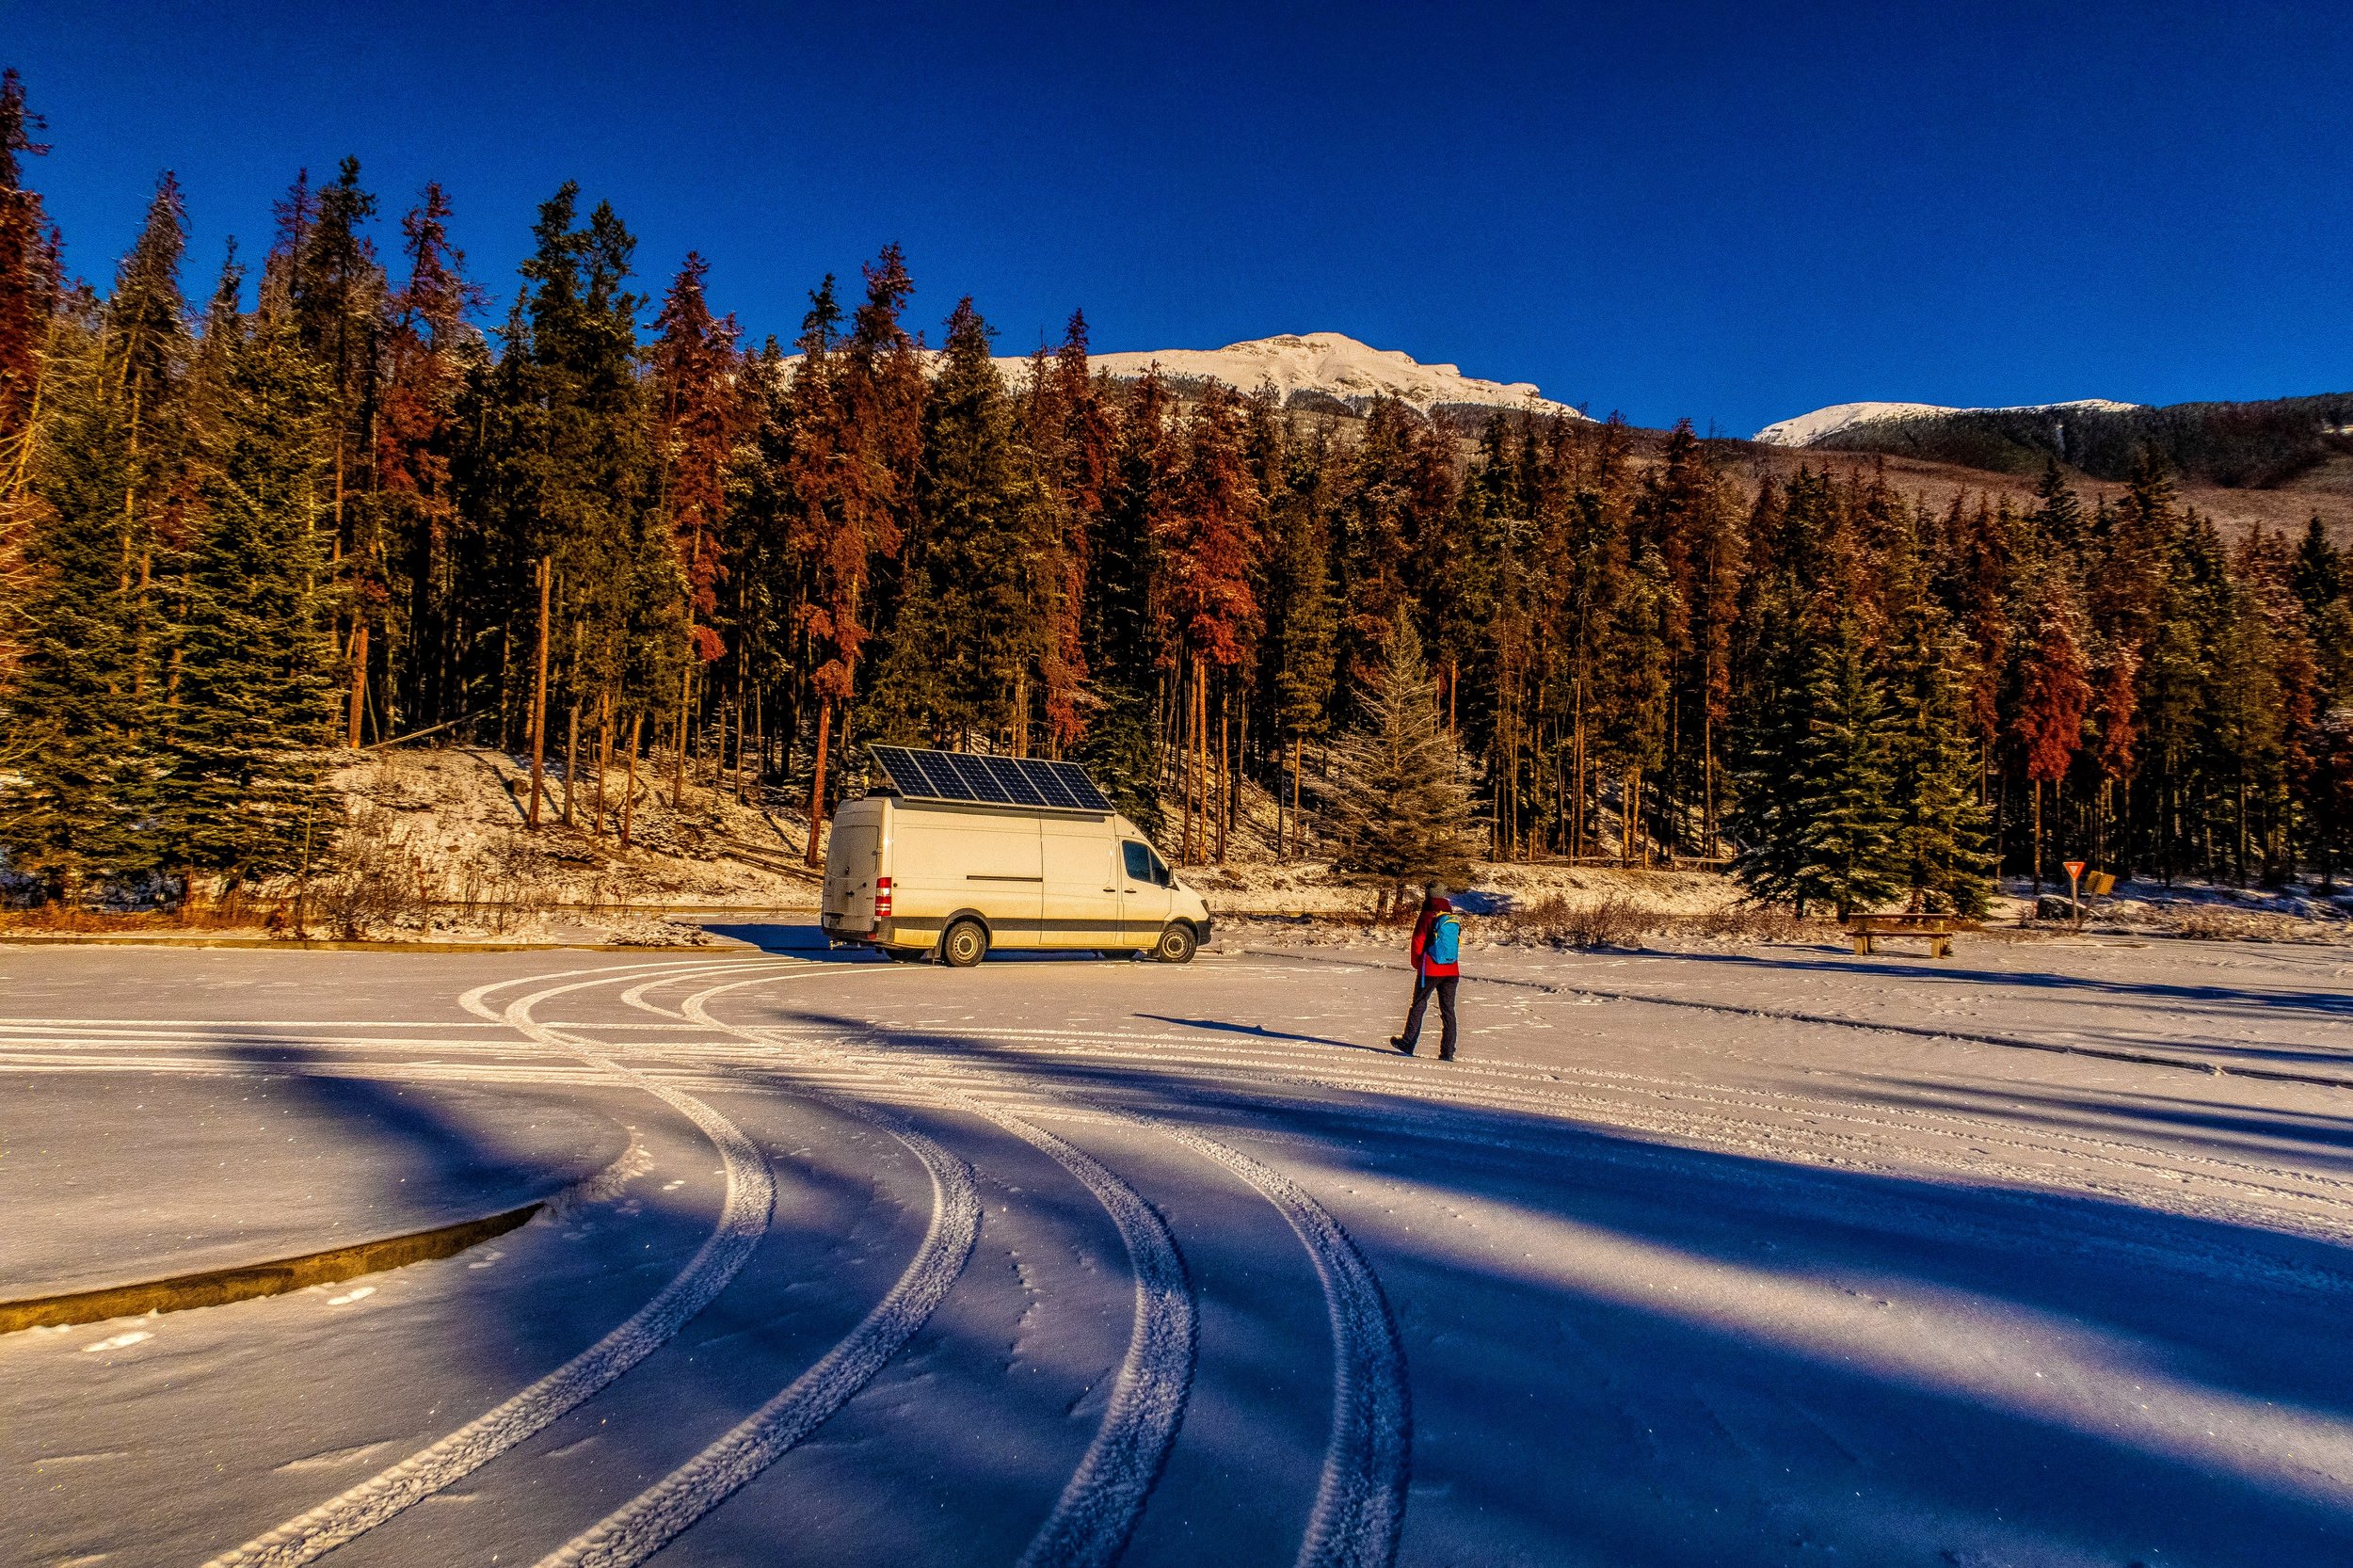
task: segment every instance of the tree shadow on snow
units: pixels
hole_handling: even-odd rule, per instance
[[[1220,1138],[1299,1180],[1345,1225],[1381,1279],[1405,1343],[1414,1405],[1413,1481],[1401,1561],[1685,1564],[1845,1560],[1892,1564],[2345,1561],[2353,1535],[2353,1368],[2340,1352],[2353,1251],[2315,1240],[2090,1196],[1683,1146],[1577,1120],[1294,1080],[1317,1068],[1370,1070],[1303,1035],[1296,1068],[1161,1071],[1147,1051],[1112,1062],[803,1006],[790,989],[738,994],[728,1016],[838,1036],[921,1066],[958,1058],[1030,1091],[1009,1098],[1132,1180],[1176,1229],[1202,1304],[1194,1400],[1123,1567],[1294,1555],[1329,1432],[1332,1346],[1316,1272],[1276,1212],[1223,1168],[1136,1124],[1053,1114],[1072,1095]],[[470,1272],[468,1256],[414,1267],[413,1285],[342,1320],[306,1294],[204,1310],[290,1350],[229,1362],[133,1413],[178,1432],[115,1497],[123,1518],[164,1517],[166,1536],[91,1544],[29,1511],[0,1526],[0,1558],[221,1549],[280,1521],[477,1415],[588,1346],[666,1284],[710,1234],[718,1198],[708,1144],[667,1106],[508,1039],[475,1089],[585,1103],[650,1136],[664,1160],[615,1198],[510,1234],[498,1269]],[[664,1551],[664,1562],[1012,1562],[1092,1438],[1133,1304],[1124,1248],[1092,1196],[1036,1149],[973,1114],[876,1082],[872,1098],[972,1160],[983,1203],[982,1245],[937,1314],[848,1406]],[[924,1234],[930,1177],[896,1138],[802,1090],[861,1094],[856,1073],[810,1055],[648,1030],[629,1054],[737,1122],[771,1160],[779,1192],[767,1237],[732,1284],[644,1364],[454,1490],[477,1501],[422,1503],[360,1544],[403,1561],[545,1553],[682,1462],[815,1362],[888,1290]],[[264,1042],[221,1025],[211,1049],[313,1100],[316,1114],[446,1163],[497,1164],[499,1122],[363,1068],[367,1054]],[[2248,1111],[2240,1134],[2342,1144],[2288,1116]],[[286,1459],[388,1441],[358,1469],[277,1469]],[[2102,1107],[2055,1095],[2026,1112],[2096,1125]],[[560,1016],[635,1021],[601,992]],[[264,1432],[251,1423],[257,1396],[301,1413]],[[47,1418],[87,1428],[105,1413],[56,1409]],[[196,1516],[179,1489],[193,1484],[216,1500]],[[2114,1119],[2195,1114],[2159,1103]]]
[[[2339,1562],[2353,1545],[2353,1371],[2334,1351],[2353,1291],[2353,1253],[2323,1241],[2070,1192],[1836,1169],[1681,1146],[1547,1117],[1340,1090],[1305,1106],[1291,1085],[1255,1089],[1129,1064],[1075,1064],[1016,1046],[831,1019],[884,1045],[960,1051],[1052,1090],[1074,1088],[1142,1114],[1182,1121],[1283,1166],[1335,1209],[1380,1273],[1404,1329],[1416,1409],[1415,1494],[1404,1560],[1783,1563],[1834,1546],[1850,1560],[1877,1562]],[[1315,1432],[1270,1409],[1268,1430]],[[1427,1195],[1408,1215],[1393,1182]]]

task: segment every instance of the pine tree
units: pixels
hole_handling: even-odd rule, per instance
[[[2014,573],[2014,544],[2000,516],[1983,501],[1965,512],[1958,496],[1946,520],[1950,536],[1945,567],[1951,580],[1946,600],[1972,651],[1975,675],[1969,689],[1969,718],[1979,751],[1979,797],[1989,799],[2002,726],[2002,676],[2009,666],[2012,630],[2009,606]]]
[[[0,72],[0,503],[21,494],[30,478],[31,429],[37,408],[42,353],[56,290],[54,255],[44,234],[45,223],[40,197],[24,186],[20,155],[45,155],[49,147],[31,138],[43,122],[27,108],[22,80],[12,68]]]
[[[113,416],[123,421],[128,468],[120,504],[121,596],[129,618],[131,702],[136,714],[134,734],[144,744],[162,668],[168,627],[155,578],[181,535],[176,490],[189,436],[180,396],[190,347],[185,304],[178,282],[185,247],[184,206],[176,179],[168,172],[159,181],[141,234],[118,269],[114,288],[102,312],[104,370],[111,388]]]
[[[1050,646],[1042,665],[1044,723],[1048,754],[1058,756],[1080,739],[1098,700],[1085,689],[1089,678],[1087,606],[1094,590],[1094,546],[1100,525],[1116,433],[1113,419],[1090,377],[1087,326],[1082,312],[1073,311],[1062,343],[1048,361],[1042,348],[1033,365],[1030,396],[1024,411],[1024,440],[1048,498],[1048,568],[1053,589]]]
[[[2080,547],[2085,530],[2081,502],[2067,483],[2055,459],[2048,461],[2035,489],[2037,507],[2028,520],[2046,547],[2071,553]]]
[[[2064,779],[2082,743],[2082,732],[2092,696],[2077,626],[2081,616],[2072,585],[2060,570],[2047,568],[2022,584],[2022,608],[2016,679],[2018,693],[2012,727],[2033,793],[2032,878],[2039,892],[2043,874],[2043,787]]]
[[[1803,680],[1807,630],[1783,592],[1760,600],[1751,617],[1757,630],[1736,728],[1727,780],[1729,794],[1725,826],[1736,849],[1731,871],[1753,900],[1785,903],[1796,898],[1801,872],[1801,834],[1807,804],[1801,787],[1808,730],[1809,703]]]
[[[1884,703],[1881,682],[1870,668],[1859,621],[1843,614],[1813,649],[1806,672],[1807,729],[1799,776],[1798,870],[1789,895],[1801,917],[1809,901],[1828,902],[1841,919],[1903,890],[1897,872],[1897,826]]]
[[[303,346],[284,302],[269,298],[250,324],[216,323],[214,332],[229,332],[219,408],[200,462],[201,520],[188,553],[178,718],[173,729],[165,818],[171,863],[236,883],[301,870],[332,843],[337,812],[319,808],[315,794],[338,672],[323,541],[332,504],[333,388]]]
[[[484,346],[467,318],[482,296],[464,276],[464,258],[448,238],[449,203],[438,184],[427,184],[419,204],[401,220],[407,280],[385,302],[376,425],[370,469],[380,490],[370,502],[376,515],[371,528],[385,539],[391,593],[395,606],[384,658],[393,676],[392,701],[415,725],[431,726],[461,717],[463,627],[458,579],[459,530],[471,521],[458,508],[454,466],[461,433],[457,411],[471,371],[480,369]]]
[[[94,322],[72,324],[49,360],[40,458],[32,474],[36,505],[28,536],[24,652],[17,679],[6,691],[5,725],[14,781],[0,785],[0,842],[13,870],[41,877],[52,898],[68,900],[156,868],[157,853],[149,825],[154,797],[145,678],[132,585],[125,574],[124,497],[136,490],[136,464],[127,404],[108,374],[104,338]]]
[[[1338,497],[1334,535],[1333,569],[1341,615],[1337,647],[1343,703],[1352,701],[1382,652],[1395,609],[1407,599],[1405,573],[1415,524],[1419,416],[1401,402],[1379,397],[1368,410]]]
[[[1330,464],[1327,435],[1320,429],[1312,442],[1292,443],[1281,483],[1274,488],[1270,509],[1265,666],[1269,674],[1272,715],[1278,746],[1289,744],[1290,786],[1280,854],[1287,856],[1300,835],[1305,742],[1326,732],[1333,694],[1337,613],[1330,576],[1328,526],[1324,513]]]
[[[681,728],[692,701],[692,683],[727,651],[716,623],[719,612],[718,586],[728,570],[722,552],[728,535],[728,486],[749,414],[744,394],[738,328],[732,316],[713,318],[704,292],[709,264],[691,251],[664,297],[648,357],[651,361],[657,516],[651,531],[667,549],[668,572],[682,591],[683,645],[677,651],[682,689],[679,712]],[[576,729],[584,702],[612,707],[621,674],[607,659],[579,668],[568,684],[569,728]],[[673,788],[684,777],[682,750]]]
[[[914,287],[898,246],[890,245],[864,271],[866,294],[837,353],[807,354],[808,345],[830,350],[837,313],[829,285],[815,302],[805,328],[805,359],[795,377],[796,440],[793,489],[803,551],[811,563],[812,587],[801,616],[810,647],[810,688],[817,708],[807,863],[820,865],[836,716],[845,729],[862,655],[872,632],[874,567],[897,559],[913,516],[915,478],[920,463],[925,384],[916,344],[900,321]],[[798,382],[816,371],[806,399]]]
[[[40,196],[24,186],[20,154],[40,155],[49,149],[31,138],[43,122],[27,109],[21,79],[11,68],[0,73],[0,691],[4,691],[24,647],[23,598],[27,589],[24,553],[46,353],[51,345],[58,288],[56,244],[46,232]]]
[[[2292,579],[2293,588],[2309,612],[2315,613],[2343,597],[2346,585],[2343,553],[2329,542],[2320,518],[2316,515],[2310,520],[2296,554]]]
[[[8,729],[24,752],[0,821],[0,836],[15,867],[42,877],[54,895],[70,901],[107,885],[123,886],[160,869],[157,760],[168,634],[157,576],[182,533],[176,482],[186,432],[181,395],[190,345],[176,275],[185,244],[177,183],[168,174],[160,181],[141,236],[121,263],[107,304],[70,318],[44,369],[52,389],[31,472],[32,518],[25,542],[24,653],[8,698]]]
[[[1992,868],[1988,836],[1989,812],[1978,799],[1977,765],[1968,713],[1969,667],[1962,642],[1942,606],[1928,595],[1916,558],[1907,545],[1892,566],[1891,594],[1897,611],[1888,651],[1888,798],[1897,817],[1890,849],[1913,909],[1951,910],[1974,919],[1986,909]]]
[[[530,584],[536,561],[550,561],[554,585],[551,641],[559,649],[549,702],[572,707],[609,688],[633,691],[648,716],[667,719],[673,800],[682,789],[687,747],[687,586],[670,530],[658,504],[648,388],[638,373],[636,313],[645,301],[628,289],[635,242],[607,202],[576,226],[577,188],[568,183],[541,207],[535,253],[525,264],[524,336],[514,346],[515,436],[521,450],[503,562],[513,657],[504,684],[508,710],[528,721],[536,600]]]
[[[1739,733],[1727,825],[1737,848],[1733,872],[1756,900],[1791,903],[1802,918],[1809,904],[1830,902],[1841,916],[1903,891],[1889,728],[1881,681],[1871,669],[1857,616],[1818,601],[1801,614],[1783,605],[1769,608],[1752,711]],[[1920,848],[1941,850],[1924,838]]]
[[[1025,756],[1045,665],[1056,650],[1061,574],[1053,556],[1060,523],[1034,454],[1019,443],[1011,403],[989,356],[989,329],[967,296],[949,319],[947,344],[923,413],[923,455],[917,493],[919,524],[904,548],[904,594],[875,685],[873,721],[883,738],[959,742],[975,730]]]
[[[1150,690],[1152,670],[1174,658],[1161,642],[1163,617],[1155,612],[1154,589],[1161,578],[1156,553],[1165,513],[1172,504],[1182,455],[1174,427],[1173,400],[1157,371],[1149,368],[1128,390],[1120,419],[1092,555],[1096,591],[1086,620],[1088,664],[1107,698],[1114,688],[1141,696]]]
[[[1393,612],[1381,659],[1362,683],[1357,705],[1362,718],[1336,745],[1337,779],[1330,805],[1335,872],[1381,890],[1384,912],[1395,904],[1410,882],[1436,882],[1458,888],[1467,884],[1475,843],[1471,828],[1469,792],[1441,724],[1420,639],[1401,604]]]
[[[1231,804],[1225,738],[1231,714],[1225,703],[1238,684],[1234,676],[1254,654],[1260,615],[1253,587],[1263,503],[1243,453],[1241,414],[1231,393],[1212,382],[1185,423],[1183,461],[1168,504],[1156,520],[1155,559],[1160,568],[1153,594],[1163,645],[1178,654],[1179,690],[1188,695],[1187,748],[1193,761],[1179,770],[1190,831],[1180,857],[1190,861],[1223,859]],[[1213,722],[1220,741],[1209,739]]]
[[[1124,685],[1099,687],[1098,710],[1070,754],[1119,811],[1155,840],[1168,846],[1161,792],[1162,767],[1150,698]]]

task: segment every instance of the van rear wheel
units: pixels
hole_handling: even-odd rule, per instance
[[[1165,927],[1151,954],[1157,961],[1169,964],[1184,964],[1192,961],[1197,947],[1197,939],[1192,925],[1182,921],[1174,921]]]
[[[985,930],[977,920],[962,920],[950,926],[942,938],[941,954],[951,967],[967,968],[978,965],[984,958],[989,947],[989,939]]]

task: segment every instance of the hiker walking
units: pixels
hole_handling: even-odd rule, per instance
[[[1456,996],[1459,980],[1460,924],[1449,901],[1433,885],[1426,891],[1411,941],[1410,952],[1416,977],[1415,989],[1402,1033],[1389,1041],[1403,1055],[1415,1054],[1428,1000],[1434,990],[1439,1000],[1443,1029],[1438,1055],[1441,1061],[1454,1060],[1458,1034]]]

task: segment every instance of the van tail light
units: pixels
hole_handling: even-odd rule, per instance
[[[892,912],[892,882],[890,877],[883,876],[876,879],[873,914],[878,919],[889,917]]]

